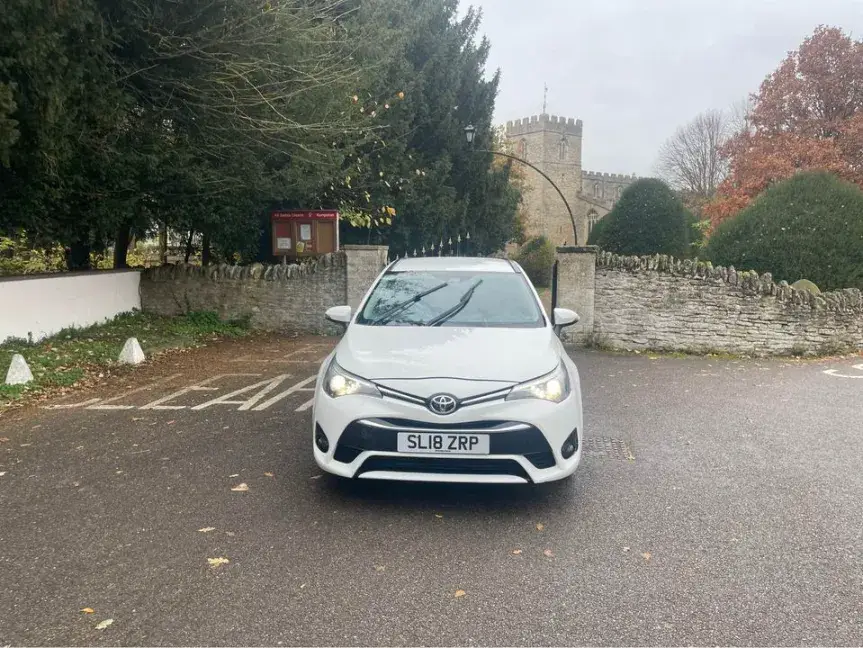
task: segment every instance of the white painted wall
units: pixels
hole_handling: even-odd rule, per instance
[[[69,327],[83,327],[102,322],[120,313],[141,308],[139,288],[140,272],[136,270],[122,271],[99,271],[35,276],[31,277],[0,277],[0,344],[9,337],[41,339]]]

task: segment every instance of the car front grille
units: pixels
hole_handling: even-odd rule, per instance
[[[465,423],[433,423],[395,418],[359,419],[349,424],[339,439],[334,455],[335,460],[349,464],[364,451],[397,452],[398,432],[443,432],[488,433],[490,437],[490,455],[522,455],[537,468],[548,468],[555,465],[555,459],[551,448],[540,430],[529,424],[511,421],[477,421]],[[471,459],[472,462],[486,464],[495,460],[489,459]],[[462,461],[442,457],[443,462]]]

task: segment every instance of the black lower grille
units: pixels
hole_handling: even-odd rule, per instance
[[[511,475],[519,477],[530,482],[530,477],[517,461],[509,459],[479,459],[443,458],[374,456],[368,458],[357,471],[356,476],[373,471],[418,472],[445,474]]]
[[[523,456],[537,468],[547,468],[555,466],[555,459],[552,450],[541,431],[533,426],[526,426],[522,429],[506,431],[495,431],[495,429],[518,424],[514,422],[500,421],[482,421],[459,424],[432,424],[402,419],[379,419],[380,423],[390,426],[445,432],[452,430],[467,430],[479,432],[488,432],[490,436],[490,454],[495,455],[507,454]],[[356,421],[347,426],[340,438],[334,454],[335,460],[346,463],[352,462],[364,450],[397,452],[398,430],[379,427],[363,421]]]

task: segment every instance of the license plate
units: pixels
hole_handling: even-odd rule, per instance
[[[398,433],[397,448],[398,452],[417,453],[450,454],[490,454],[490,437],[486,434],[442,433]]]

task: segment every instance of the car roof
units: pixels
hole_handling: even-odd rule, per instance
[[[477,257],[409,257],[397,260],[389,269],[390,272],[420,272],[424,271],[483,272],[514,273],[518,271],[516,266],[506,259]]]

